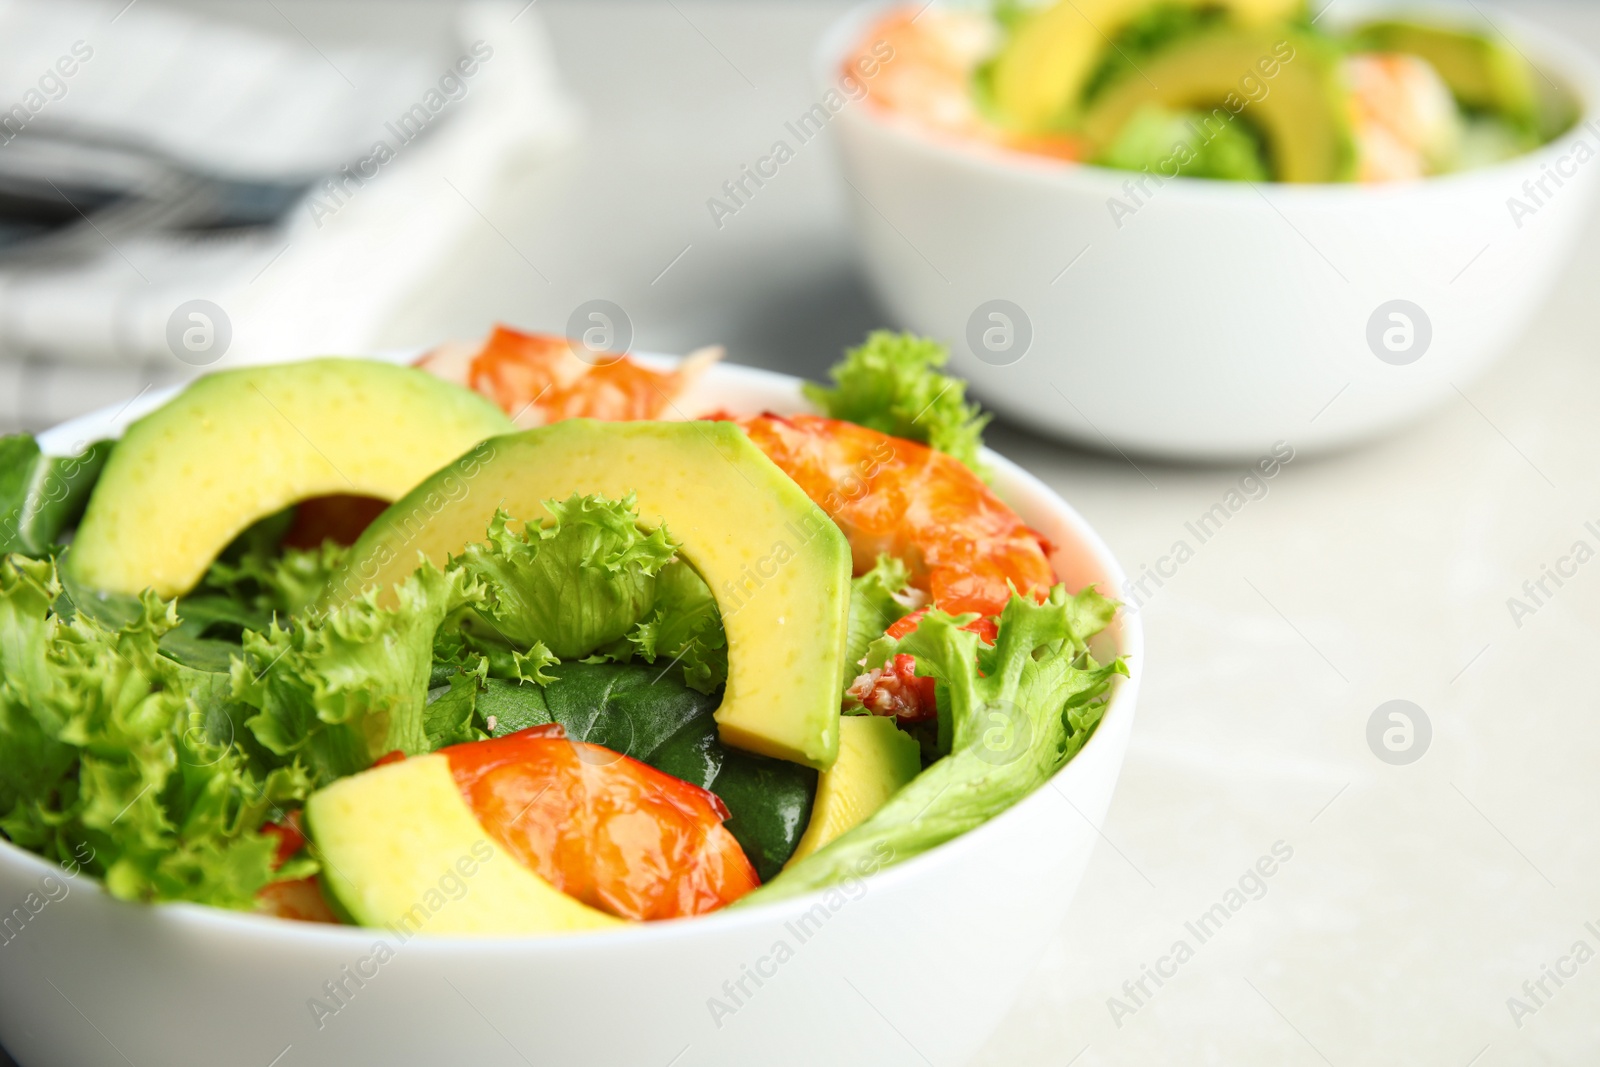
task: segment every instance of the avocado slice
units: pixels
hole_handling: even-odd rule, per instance
[[[511,428],[510,420],[485,398],[419,370],[368,360],[329,358],[228,371],[200,378],[167,404],[134,423],[114,449],[91,496],[67,562],[77,582],[110,593],[137,594],[148,587],[169,598],[191,590],[217,555],[251,524],[305,498],[341,493],[393,500],[478,441]]]
[[[481,541],[497,507],[526,522],[545,519],[544,501],[580,493],[619,498],[634,492],[643,523],[664,525],[682,545],[681,555],[705,579],[717,602],[727,640],[729,671],[722,704],[714,715],[724,744],[825,770],[836,757],[852,552],[842,532],[733,422],[606,422],[576,419],[489,440],[470,456],[424,482],[378,517],[353,547],[344,569],[331,578],[328,599],[357,595],[369,585],[387,591],[410,574],[422,556],[440,565],[471,542]]]
[[[1530,139],[1529,147],[1562,132],[1575,118],[1571,99],[1545,82],[1520,52],[1487,34],[1459,28],[1397,20],[1384,20],[1363,25],[1352,35],[1358,46],[1368,50],[1406,53],[1418,56],[1433,66],[1463,108],[1502,117]]]
[[[1174,44],[1150,59],[1139,76],[1124,77],[1098,95],[1083,116],[1083,133],[1102,153],[1114,144],[1127,122],[1151,103],[1173,111],[1204,111],[1199,133],[1208,140],[1236,122],[1247,122],[1261,138],[1274,179],[1286,182],[1336,182],[1350,179],[1355,157],[1345,90],[1339,78],[1336,55],[1319,39],[1280,28],[1219,28]]]
[[[553,934],[614,928],[624,923],[559,891],[501,847],[477,821],[457,787],[446,756],[433,754],[378,767],[340,780],[310,796],[304,810],[304,824],[323,867],[321,879],[326,894],[339,910],[359,925],[390,928],[400,934]]]
[[[899,729],[892,717],[852,715],[840,718],[840,754],[834,766],[820,775],[810,823],[788,863],[796,863],[869,817],[922,771],[920,746],[914,738]]]
[[[1088,87],[1105,58],[1125,46],[1115,43],[1140,19],[1161,18],[1170,12],[1182,19],[1217,14],[1232,25],[1256,26],[1288,20],[1304,12],[1303,0],[1062,0],[1023,19],[987,71],[988,98],[1001,121],[1023,133],[1043,133],[1072,124]]]

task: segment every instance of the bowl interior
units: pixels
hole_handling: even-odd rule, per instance
[[[984,459],[995,473],[995,489],[1036,530],[1055,546],[1052,561],[1060,578],[1074,591],[1091,583],[1120,600],[1125,576],[1104,542],[1071,506],[1041,481],[1003,457],[985,449]],[[795,377],[733,364],[718,364],[676,405],[687,418],[721,409],[794,413],[810,410]],[[323,926],[183,904],[156,905],[167,920],[185,928],[267,932],[299,939],[368,939],[368,933],[358,928]],[[667,938],[688,935],[708,924],[739,924],[759,921],[770,907],[803,906],[810,896],[788,902],[677,921],[643,925],[600,935],[574,935],[556,939],[464,939],[479,951],[494,945],[537,945],[541,951],[565,952],[596,936],[610,940]],[[38,436],[41,446],[50,454],[70,454],[85,443],[119,435],[131,422],[163,405],[182,387],[144,393],[119,408],[109,408],[66,422]],[[1102,638],[1110,647],[1096,651],[1127,656],[1136,671],[1143,660],[1143,637],[1137,618],[1122,611]],[[958,861],[963,842],[985,834],[987,825],[926,854],[889,868],[872,877],[887,882],[919,877],[933,856]],[[0,838],[0,864],[24,867],[43,875],[54,868],[46,861]],[[1135,688],[1123,682],[1113,693],[1102,724],[1132,716]],[[1057,776],[1069,780],[1077,761],[1097,747],[1098,733]],[[677,358],[643,353],[636,358],[650,366],[667,367]],[[410,362],[416,352],[398,352],[373,357],[393,362]],[[465,940],[436,936],[428,941],[441,945]]]
[[[1416,0],[1398,3],[1378,0],[1318,0],[1331,23],[1343,27],[1382,17],[1411,17],[1443,25],[1478,30],[1508,40],[1531,61],[1541,77],[1572,95],[1579,112],[1572,128],[1534,150],[1493,165],[1416,181],[1365,185],[1354,183],[1303,184],[1273,183],[1274,195],[1351,202],[1373,197],[1426,195],[1426,190],[1439,184],[1475,180],[1495,181],[1527,159],[1555,158],[1571,150],[1572,145],[1600,115],[1600,60],[1539,24],[1499,9],[1490,14],[1482,7]],[[994,174],[1093,189],[1098,194],[1117,195],[1129,172],[1078,162],[1055,159],[925,129],[863,102],[849,104],[882,135],[912,140],[941,156]],[[835,84],[844,58],[877,19],[890,10],[906,6],[906,0],[874,0],[846,12],[827,29],[813,54],[813,81],[823,91]],[[1191,198],[1202,204],[1222,199],[1249,201],[1259,199],[1253,183],[1179,177],[1168,180],[1170,198]],[[943,7],[961,10],[988,10],[982,5],[961,0],[933,1]]]

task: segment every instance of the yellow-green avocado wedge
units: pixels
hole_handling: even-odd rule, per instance
[[[1483,32],[1400,20],[1384,20],[1361,26],[1353,35],[1359,46],[1376,51],[1407,53],[1421,57],[1433,67],[1463,107],[1496,114],[1536,138],[1551,138],[1564,130],[1574,120],[1574,105],[1565,95],[1544,82],[1523,55]]]
[[[787,866],[795,864],[868,818],[922,771],[920,747],[916,740],[899,728],[891,717],[854,715],[840,717],[840,753],[834,765],[820,776],[810,821]]]
[[[360,925],[391,928],[402,934],[553,934],[616,928],[624,922],[568,896],[522,865],[481,827],[458,789],[445,756],[433,754],[379,767],[340,780],[309,797],[304,810],[306,831],[321,862],[323,890],[345,914]]]
[[[1141,14],[1159,5],[1151,0],[1065,0],[1027,16],[994,60],[991,87],[993,105],[1004,122],[1021,132],[1033,133],[1048,132],[1071,120],[1091,75],[1117,35]],[[1304,0],[1164,0],[1173,7],[1225,9],[1231,21],[1250,27],[1289,19],[1304,11]]]
[[[149,587],[165,598],[189,591],[224,547],[251,524],[303,499],[330,494],[354,494],[394,500],[477,442],[513,428],[510,422],[489,400],[418,370],[370,360],[328,358],[219,372],[196,380],[167,404],[134,423],[115,446],[88,505],[67,560],[75,579],[94,589],[133,595]]]
[[[1171,45],[1142,64],[1144,76],[1124,77],[1100,93],[1084,115],[1082,132],[1097,151],[1106,148],[1140,107],[1154,103],[1174,111],[1193,110],[1207,113],[1201,124],[1203,133],[1231,122],[1245,121],[1263,137],[1273,178],[1282,182],[1319,183],[1351,180],[1355,158],[1346,91],[1340,79],[1337,55],[1324,42],[1278,27],[1211,29]]]
[[[716,597],[727,641],[729,671],[723,703],[715,714],[722,742],[741,749],[826,770],[836,759],[851,567],[851,550],[840,529],[731,422],[604,422],[576,419],[489,440],[421,485],[378,517],[354,546],[344,569],[330,581],[329,601],[358,594],[369,585],[387,591],[413,571],[423,556],[440,566],[470,543],[482,541],[497,507],[519,520],[537,522],[549,518],[542,502],[579,493],[615,498],[635,492],[641,524],[666,527]]]

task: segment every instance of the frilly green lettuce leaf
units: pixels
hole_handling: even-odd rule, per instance
[[[862,668],[870,646],[893,624],[913,610],[911,598],[916,593],[910,585],[908,569],[902,562],[886,554],[880,554],[874,567],[865,574],[852,579],[846,643],[846,682]]]
[[[449,685],[456,674],[465,673],[487,678],[546,684],[550,677],[544,673],[545,668],[560,661],[538,642],[524,652],[492,640],[484,640],[460,630],[459,619],[446,622],[436,633],[429,689]]]
[[[210,605],[225,602],[267,618],[275,614],[283,619],[300,614],[319,599],[330,579],[348,555],[349,548],[326,541],[321,547],[312,549],[280,548],[275,545],[245,548],[235,559],[222,558],[215,561],[186,600]],[[187,622],[195,610],[192,602],[180,605],[180,613]]]
[[[948,360],[948,350],[938,342],[908,333],[873,331],[862,345],[847,352],[845,359],[830,370],[834,388],[807,383],[804,394],[830,417],[853,422],[894,436],[920,442],[954,457],[982,475],[983,471],[979,458],[982,430],[990,418],[965,400],[966,382],[938,371]]]
[[[726,681],[728,670],[726,640],[715,598],[701,576],[686,562],[677,560],[663,567],[657,579],[653,609],[628,635],[627,639],[636,653],[650,664],[664,657],[681,670],[684,683],[703,694],[712,693]]]
[[[0,560],[0,829],[17,844],[102,877],[109,892],[124,899],[180,899],[238,908],[250,907],[258,890],[275,879],[304,876],[313,867],[301,861],[274,872],[275,839],[259,832],[260,825],[309,793],[310,782],[294,768],[261,769],[230,739],[231,719],[215,701],[219,691],[211,679],[160,654],[159,641],[178,621],[173,605],[146,593],[132,616],[117,626],[84,611],[65,616],[52,611],[62,589],[53,563],[14,556]]]
[[[1128,673],[1120,658],[1102,667],[1085,651],[1092,631],[1075,628],[1086,623],[1098,627],[1116,606],[1091,588],[1072,598],[1058,585],[1044,604],[1014,595],[1000,616],[997,641],[983,649],[977,635],[960,628],[966,619],[931,610],[914,631],[895,643],[895,651],[915,655],[920,673],[939,680],[941,720],[948,720],[949,751],[862,823],[786,870],[771,883],[740,901],[740,906],[790,896],[843,881],[925,852],[986,822],[1046,782],[1086,742],[1102,715],[1104,698],[1115,676]]]
[[[579,659],[623,640],[649,610],[654,600],[657,576],[673,557],[677,547],[663,527],[647,532],[639,530],[635,497],[631,494],[621,501],[575,495],[564,502],[545,502],[554,521],[541,526],[527,525],[520,534],[510,530],[511,516],[498,511],[490,526],[486,543],[472,544],[453,562],[487,587],[488,599],[463,626],[470,631],[479,619],[489,636],[517,649],[541,644],[561,660]]]
[[[369,767],[377,758],[396,749],[412,756],[438,748],[440,738],[430,735],[426,710],[436,632],[451,615],[486,604],[484,586],[458,566],[441,570],[426,563],[395,590],[399,603],[393,608],[379,606],[376,589],[336,607],[324,616],[300,619],[290,628],[273,623],[265,632],[244,634],[243,655],[232,666],[232,696],[256,712],[244,723],[262,746],[282,759],[297,759],[319,786]]]

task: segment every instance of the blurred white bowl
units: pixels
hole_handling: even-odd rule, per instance
[[[998,818],[949,844],[871,877],[846,896],[816,894],[763,907],[600,934],[548,939],[421,937],[404,944],[358,986],[347,977],[380,941],[397,943],[388,931],[304,924],[186,905],[141,906],[113,900],[84,878],[68,882],[57,867],[0,839],[0,921],[34,894],[43,907],[4,930],[0,953],[0,1040],[24,1067],[213,1067],[218,1063],[346,1066],[350,1064],[631,1067],[862,1064],[919,1066],[962,1063],[998,1024],[1063,918],[1093,848],[1129,741],[1143,650],[1138,620],[1120,615],[1111,636],[1133,663],[1093,739],[1049,784]],[[1123,575],[1104,543],[1074,510],[1039,480],[990,453],[998,489],[1057,550],[1052,562],[1073,588],[1093,581],[1115,596]],[[718,366],[696,401],[735,410],[804,411],[796,379],[735,366]],[[146,396],[115,419],[103,413],[62,425],[43,442],[53,452],[120,427],[167,399],[170,393]],[[346,983],[349,1003],[319,1025],[308,1004],[330,981]],[[732,1015],[711,1012],[711,997],[738,1008]],[[777,943],[787,943],[793,957],[775,961]]]
[[[1594,125],[1600,77],[1591,58],[1546,34],[1496,15],[1537,64],[1576,95],[1583,115],[1575,129],[1533,153],[1474,172],[1386,186],[1255,184],[1178,179],[1130,193],[1135,174],[956,143],[917,131],[865,103],[846,106],[835,118],[860,250],[875,293],[898,325],[951,343],[954,366],[992,407],[1032,428],[1092,446],[1199,459],[1253,459],[1282,439],[1302,451],[1332,448],[1368,438],[1417,417],[1477,377],[1531,321],[1578,238],[1600,178],[1600,122]],[[842,60],[884,7],[856,10],[833,28],[818,53],[818,80],[833,86]],[[1410,348],[1391,353],[1382,343],[1392,309],[1410,314]],[[1530,199],[1523,184],[1543,178],[1551,195]],[[1513,218],[1512,196],[1535,210]]]

